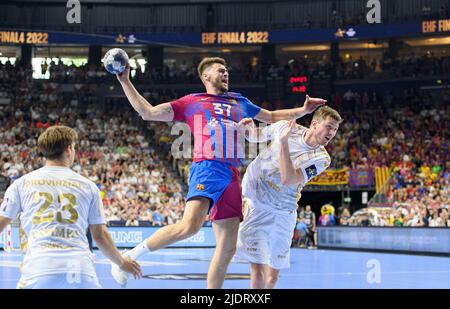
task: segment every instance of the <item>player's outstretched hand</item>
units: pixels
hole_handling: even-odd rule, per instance
[[[252,118],[244,118],[238,123],[238,127],[241,129],[246,129],[250,130],[255,128],[255,126],[254,122]]]
[[[294,120],[290,120],[288,123],[288,125],[281,133],[279,137],[281,142],[286,142],[291,134],[293,130],[296,126],[296,121]]]
[[[252,118],[243,118],[238,124],[238,132],[239,136],[245,136],[247,140],[254,142],[257,142],[259,137],[260,133],[259,129],[256,127],[254,122]]]
[[[122,73],[118,74],[116,74],[117,78],[121,83],[123,82],[127,82],[129,81],[130,71],[130,66],[128,63],[125,69]]]
[[[317,108],[327,103],[327,100],[326,100],[319,98],[310,98],[307,94],[306,97],[303,107],[306,113],[310,113],[314,112]]]
[[[124,257],[124,262],[120,268],[120,269],[133,275],[136,280],[142,276],[142,273],[140,265],[134,260],[128,257]]]

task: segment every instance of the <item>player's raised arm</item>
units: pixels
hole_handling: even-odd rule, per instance
[[[125,70],[122,74],[117,74],[117,78],[121,85],[129,102],[144,120],[162,121],[166,122],[168,121],[172,121],[174,117],[174,113],[172,107],[170,103],[163,103],[156,106],[152,106],[145,98],[141,96],[129,79],[130,71],[130,67],[128,64]]]
[[[315,111],[319,107],[326,104],[326,100],[319,98],[311,98],[307,95],[303,106],[301,107],[290,109],[286,109],[274,111],[270,111],[263,109],[256,115],[255,119],[263,122],[270,123],[274,123],[281,120],[295,120]]]
[[[305,181],[303,174],[301,171],[295,169],[293,163],[291,159],[289,146],[288,141],[289,137],[296,126],[295,120],[291,120],[288,125],[281,133],[279,137],[280,141],[280,170],[281,184],[286,185],[304,183]]]

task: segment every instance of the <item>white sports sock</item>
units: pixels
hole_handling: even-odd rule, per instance
[[[126,252],[124,255],[133,259],[137,259],[141,256],[149,252],[151,252],[150,251],[146,244],[146,240],[145,240],[131,250]]]

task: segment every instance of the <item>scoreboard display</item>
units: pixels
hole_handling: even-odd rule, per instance
[[[297,94],[308,93],[310,90],[310,80],[308,76],[290,76],[289,78],[288,89],[288,93]]]

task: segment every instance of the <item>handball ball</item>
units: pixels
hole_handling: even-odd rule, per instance
[[[112,74],[121,74],[125,69],[128,63],[129,59],[127,53],[123,50],[119,48],[114,48],[107,51],[107,52],[102,60],[105,67],[108,72]]]

